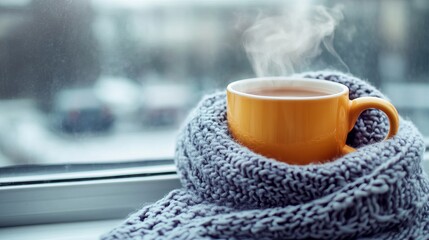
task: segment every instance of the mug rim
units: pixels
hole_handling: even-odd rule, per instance
[[[314,100],[334,98],[341,96],[349,91],[348,87],[342,84],[334,82],[321,79],[308,78],[298,77],[259,77],[255,78],[251,78],[239,80],[233,82],[228,84],[227,89],[230,92],[234,94],[250,98],[272,100]],[[327,90],[323,92],[325,92],[334,88],[338,90],[333,93],[327,93],[327,95],[317,96],[302,97],[280,96],[266,96],[253,94],[238,90],[237,87],[247,84],[264,83],[259,86],[266,86],[268,82],[274,83],[275,81],[278,84],[282,82],[292,84],[287,86],[311,86],[311,88],[320,90],[322,89]],[[298,83],[298,85],[292,83],[294,82]]]

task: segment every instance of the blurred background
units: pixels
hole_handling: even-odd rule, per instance
[[[189,111],[204,94],[225,88],[229,82],[255,76],[243,47],[242,33],[259,17],[284,14],[293,1],[233,0],[203,1],[191,0],[174,1],[162,0],[0,0],[0,166],[36,164],[110,162],[168,158],[173,157],[176,132]],[[341,1],[344,17],[335,32],[334,47],[353,74],[367,80],[381,89],[391,100],[404,117],[413,120],[423,134],[429,137],[429,0],[387,0],[365,1]],[[331,54],[323,53],[308,69],[316,70],[326,68],[348,71]],[[309,2],[333,7],[338,1],[314,1]]]

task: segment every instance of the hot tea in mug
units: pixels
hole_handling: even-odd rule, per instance
[[[287,163],[300,165],[330,161],[354,150],[354,149],[346,144],[347,133],[352,129],[360,113],[366,109],[373,108],[382,110],[389,117],[390,129],[387,138],[396,134],[399,124],[398,113],[392,104],[385,100],[373,97],[365,97],[349,100],[349,89],[344,85],[330,81],[314,79],[301,79],[281,77],[273,77],[269,78],[256,78],[237,81],[227,85],[227,116],[229,128],[232,135],[237,141],[255,152]]]

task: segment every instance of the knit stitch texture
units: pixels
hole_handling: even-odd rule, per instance
[[[328,163],[302,166],[290,165],[256,154],[233,140],[228,130],[226,115],[226,97],[224,91],[204,98],[189,117],[178,138],[175,160],[183,188],[174,190],[162,199],[130,215],[126,221],[101,238],[105,240],[116,239],[396,239],[429,239],[429,179],[420,166],[425,146],[421,136],[412,123],[401,118],[398,135],[386,141],[382,141],[388,130],[388,119],[378,110],[367,110],[361,114],[354,128],[349,134],[347,142],[358,150]],[[301,76],[328,80],[345,84],[350,90],[350,99],[365,96],[385,98],[382,94],[367,82],[346,74],[325,71],[300,74]]]

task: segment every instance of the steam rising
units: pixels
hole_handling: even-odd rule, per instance
[[[309,64],[313,58],[317,57],[322,52],[321,45],[322,42],[326,49],[344,65],[348,68],[335,51],[333,45],[334,30],[343,17],[339,8],[328,9],[321,6],[312,6],[304,5],[288,10],[284,16],[263,18],[258,21],[244,32],[244,46],[255,72],[257,76],[285,76],[301,70]]]

